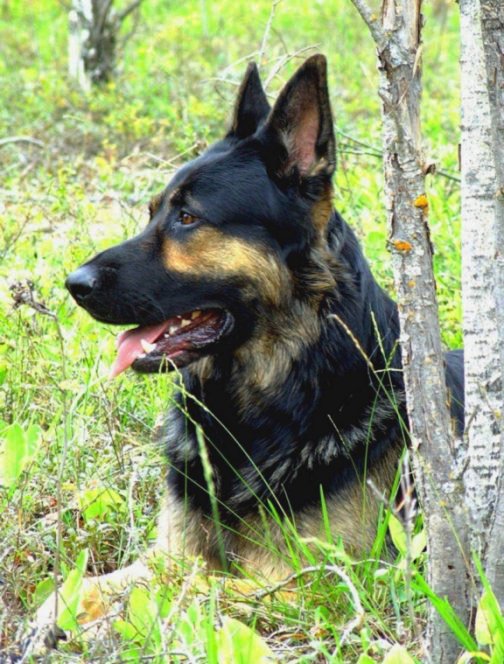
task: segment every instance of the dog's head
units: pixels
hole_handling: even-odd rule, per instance
[[[139,235],[98,255],[70,275],[65,284],[77,302],[98,320],[109,323],[140,326],[119,335],[114,375],[130,366],[140,372],[156,372],[165,367],[182,367],[203,356],[242,346],[254,333],[259,321],[289,307],[293,299],[307,297],[306,287],[332,282],[322,261],[316,258],[327,242],[327,226],[331,213],[331,179],[335,166],[335,144],[327,85],[325,57],[318,55],[307,60],[285,86],[271,110],[254,64],[249,66],[239,92],[229,133],[202,155],[180,168],[164,191],[151,202],[149,224]]]

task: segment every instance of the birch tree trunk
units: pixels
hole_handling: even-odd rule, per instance
[[[421,0],[382,0],[381,22],[364,0],[352,0],[369,28],[377,47],[382,105],[385,187],[394,275],[398,301],[401,330],[401,350],[416,478],[427,531],[429,556],[428,571],[429,584],[436,594],[448,599],[462,619],[467,622],[469,607],[465,558],[466,544],[466,522],[463,503],[464,493],[463,478],[457,469],[462,467],[463,450],[452,429],[445,381],[428,221],[428,203],[425,194],[425,175],[431,168],[424,162],[421,143],[420,117],[421,81]],[[430,610],[424,657],[436,664],[454,664],[460,649],[448,628],[435,611]]]
[[[75,79],[84,92],[89,92],[93,84],[105,82],[111,79],[115,68],[118,33],[125,18],[139,7],[142,0],[134,0],[123,11],[116,12],[113,7],[114,0],[73,0],[69,14],[69,39],[68,43],[69,65],[69,74],[71,78]]]
[[[497,325],[500,337],[499,342],[500,355],[496,354],[495,359],[500,362],[500,403],[498,423],[500,427],[500,459],[496,459],[496,464],[499,470],[496,490],[495,509],[491,521],[486,567],[486,571],[501,606],[504,610],[504,425],[502,419],[504,415],[504,6],[501,0],[482,0],[482,28],[492,125],[492,143],[494,160],[496,171],[496,184],[494,196],[495,212],[495,291],[497,314]]]
[[[466,434],[468,449],[468,466],[465,475],[468,508],[470,513],[471,548],[479,555],[497,598],[504,606],[504,428],[502,420],[504,416],[504,120],[504,8],[500,0],[460,0],[461,27],[462,147],[461,156],[462,178],[462,244],[466,413]]]

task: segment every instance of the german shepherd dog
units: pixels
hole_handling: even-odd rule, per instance
[[[112,376],[129,368],[146,374],[177,369],[181,388],[169,416],[164,442],[169,463],[166,498],[159,522],[157,547],[171,556],[186,554],[204,557],[210,569],[225,569],[276,580],[292,572],[281,524],[290,521],[301,537],[327,537],[327,531],[355,554],[369,551],[375,537],[381,494],[389,494],[406,437],[404,389],[398,345],[399,327],[396,306],[375,281],[353,231],[333,208],[331,180],[335,169],[335,144],[324,57],[316,54],[305,62],[285,86],[271,109],[253,63],[248,68],[239,91],[230,128],[225,137],[178,171],[163,192],[151,201],[149,224],[139,235],[94,257],[67,277],[66,286],[78,304],[100,322],[135,327],[120,334]],[[454,420],[461,426],[463,418],[462,354],[457,352],[446,354],[446,371]],[[141,563],[128,569],[132,578],[146,570]]]

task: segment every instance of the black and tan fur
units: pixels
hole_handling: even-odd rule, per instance
[[[332,177],[335,167],[335,145],[324,58],[316,55],[305,62],[282,91],[271,110],[254,65],[249,66],[236,103],[232,123],[225,138],[179,170],[163,192],[151,202],[149,225],[136,237],[95,257],[67,278],[67,286],[77,302],[99,321],[122,325],[153,325],[194,310],[212,311],[212,328],[203,330],[204,343],[191,337],[171,362],[159,351],[133,362],[134,370],[152,372],[178,367],[180,388],[165,431],[165,446],[169,464],[166,501],[159,522],[158,548],[176,556],[186,554],[204,556],[210,568],[244,571],[270,579],[286,576],[291,570],[280,522],[293,524],[301,537],[326,537],[321,514],[321,495],[326,503],[332,538],[340,538],[354,554],[370,549],[375,535],[380,493],[389,494],[404,440],[405,407],[397,341],[399,332],[396,306],[373,279],[354,234],[332,206]],[[447,376],[456,418],[460,423],[462,394],[461,354],[447,354]],[[201,452],[202,440],[209,460],[219,518],[216,528]],[[131,572],[133,576],[146,568],[138,564]]]

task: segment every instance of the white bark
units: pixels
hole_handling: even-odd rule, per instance
[[[73,0],[69,14],[69,40],[68,44],[69,64],[69,76],[76,80],[83,91],[89,92],[93,83],[107,82],[111,77],[114,70],[118,37],[122,22],[140,6],[142,0],[133,0],[121,11],[115,11],[113,7],[114,0]]]
[[[91,0],[73,0],[73,6],[69,13],[68,67],[70,77],[77,81],[80,88],[86,93],[90,91],[91,87],[91,76],[89,71],[86,67],[84,54],[86,46],[90,36],[90,29],[93,19]]]
[[[482,10],[483,14],[482,29],[486,60],[487,81],[492,121],[492,143],[497,182],[495,200],[495,240],[496,244],[495,267],[496,273],[495,286],[498,330],[500,334],[501,391],[504,387],[504,173],[504,6],[500,0],[482,0]],[[495,511],[490,529],[486,570],[500,604],[504,607],[504,426],[501,417],[499,421],[501,432],[500,469],[496,495]]]
[[[463,503],[464,489],[460,471],[463,451],[459,441],[455,441],[449,412],[432,264],[432,251],[427,220],[428,208],[425,192],[425,174],[428,169],[422,156],[420,122],[421,75],[421,29],[420,0],[383,0],[381,25],[363,0],[352,0],[370,29],[377,46],[380,76],[380,93],[383,103],[383,128],[385,183],[391,247],[401,330],[401,349],[407,400],[407,405],[417,481],[428,537],[429,562],[428,575],[431,588],[440,596],[447,598],[464,621],[468,616],[468,599],[465,548],[466,522]],[[432,608],[424,655],[435,664],[453,664],[457,658],[459,647],[449,629]]]
[[[504,415],[504,247],[504,204],[497,179],[499,173],[501,190],[503,185],[504,165],[502,161],[504,153],[502,88],[495,87],[497,81],[502,85],[503,54],[498,50],[504,48],[504,11],[497,0],[460,0],[461,26],[462,146],[461,158],[462,174],[462,245],[466,412],[466,435],[468,450],[468,466],[465,475],[466,499],[470,515],[471,546],[481,558],[485,570],[502,605],[504,601],[504,455],[502,419]]]

